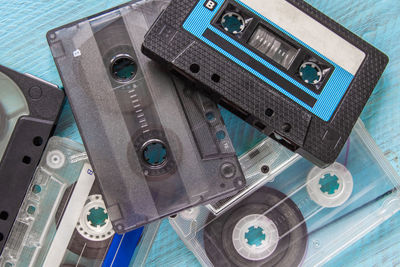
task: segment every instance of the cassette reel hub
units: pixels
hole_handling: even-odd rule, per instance
[[[307,177],[307,191],[311,199],[319,205],[327,208],[337,207],[343,204],[348,200],[352,193],[353,189],[353,179],[352,175],[347,168],[343,165],[335,161],[332,165],[325,169],[321,169],[315,166],[309,173]]]
[[[86,205],[85,204],[82,214],[76,227],[77,231],[85,238],[92,241],[101,241],[106,240],[114,235],[111,222],[110,222],[106,208],[103,200],[101,194],[89,195]]]
[[[321,81],[323,76],[321,68],[315,63],[313,62],[304,62],[300,67],[299,72],[300,76],[305,83],[310,84],[317,84]]]
[[[163,142],[159,140],[155,139],[154,140],[150,140],[143,145],[143,157],[146,163],[153,167],[158,167],[163,166],[167,159],[167,151],[165,146]]]
[[[119,54],[112,58],[110,66],[110,70],[113,77],[115,79],[121,82],[127,82],[133,79],[134,78],[137,71],[137,66],[134,60],[130,55],[126,54]]]
[[[279,241],[279,237],[278,230],[274,222],[262,214],[253,214],[243,217],[235,226],[232,235],[232,242],[237,252],[243,257],[252,261],[256,261],[264,259],[270,256],[275,250]]]
[[[228,212],[226,212],[216,218],[212,215],[209,215],[203,234],[205,252],[214,266],[220,266],[224,265],[245,267],[250,266],[298,266],[304,257],[307,241],[307,230],[306,226],[303,222],[304,218],[296,204],[288,198],[282,193],[274,189],[266,187],[262,187],[248,197],[243,200]]]
[[[224,29],[226,31],[233,34],[237,34],[243,31],[245,27],[245,22],[242,16],[237,13],[233,12],[227,12],[227,13],[223,15],[221,21],[221,25]]]

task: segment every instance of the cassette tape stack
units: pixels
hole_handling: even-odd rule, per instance
[[[0,65],[0,179],[0,255],[3,249],[29,186],[37,165],[39,162],[48,139],[52,132],[64,98],[64,93],[56,86],[31,75],[27,74],[21,74]]]
[[[170,217],[170,223],[177,233],[203,266],[320,266],[327,262],[334,256],[399,211],[400,207],[399,185],[400,178],[387,161],[359,120],[336,161],[325,169],[321,169],[298,155],[289,153],[284,155],[279,151],[277,156],[269,148],[268,139],[240,158],[241,165],[250,185],[242,193],[240,198],[232,198],[207,206],[201,206],[181,212],[176,216]]]
[[[191,89],[191,84],[169,76],[154,62],[142,55],[140,48],[146,32],[168,1],[141,1],[127,4],[53,30],[48,33],[48,41],[66,90],[76,120],[90,159],[101,187],[114,228],[119,233],[123,233],[165,216],[173,214],[186,208],[218,199],[235,193],[246,184],[234,150],[216,104],[196,91]]]

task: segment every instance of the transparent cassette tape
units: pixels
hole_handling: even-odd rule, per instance
[[[261,168],[253,174],[265,183],[245,192],[242,197],[216,214],[204,205],[180,213],[175,217],[170,218],[171,225],[203,266],[321,266],[344,249],[365,235],[400,209],[400,198],[398,191],[400,179],[359,120],[335,163],[324,169],[320,169],[300,156],[287,160],[285,166],[278,165],[278,172],[272,167],[265,175]],[[272,158],[268,154],[265,159]]]
[[[38,266],[45,265],[48,254],[64,255],[60,252],[67,250],[68,241],[63,243],[56,240],[63,240],[74,233],[74,222],[71,227],[65,227],[64,224],[70,224],[78,219],[95,179],[82,145],[76,143],[68,139],[56,137],[52,137],[49,141],[22,205],[0,258],[0,266],[10,267],[15,266]],[[52,248],[54,242],[62,243],[57,249]],[[61,220],[62,217],[68,217],[68,220]],[[63,231],[56,231],[62,227]]]
[[[130,262],[137,264],[144,262],[158,229],[159,222],[155,222],[145,227],[125,234],[121,236],[115,235],[98,185],[82,145],[65,138],[51,137],[31,184],[30,189],[26,196],[3,252],[0,256],[0,267],[35,266],[79,266],[83,267],[106,266],[127,266]]]
[[[176,213],[189,207],[207,203],[234,194],[244,187],[245,180],[224,123],[215,103],[192,88],[193,84],[171,76],[156,63],[144,56],[140,50],[145,34],[153,22],[170,1],[163,0],[131,2],[121,6],[58,28],[47,33],[49,44],[64,85],[83,140],[103,193],[114,229],[121,234],[163,217]]]

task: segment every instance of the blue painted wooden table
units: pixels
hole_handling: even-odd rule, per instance
[[[363,113],[362,118],[368,129],[395,169],[400,173],[400,93],[399,88],[400,74],[400,1],[396,0],[308,0],[308,2],[327,14],[389,55],[390,63],[383,77],[379,83]],[[4,65],[22,72],[27,72],[54,83],[61,87],[62,85],[45,38],[46,32],[53,28],[125,2],[121,0],[71,0],[67,1],[57,0],[37,0],[33,1],[23,0],[8,1],[0,0],[0,64]],[[387,266],[400,265],[400,214],[397,214],[335,258],[327,266]],[[157,266],[161,262],[173,266],[194,266],[198,265],[195,258],[185,247],[168,223],[164,220],[149,256],[147,264]],[[262,138],[262,135],[227,112],[223,113],[232,138],[236,144],[247,144],[237,147],[238,153],[242,153],[258,140]],[[81,141],[68,102],[64,107],[56,133],[57,135],[64,136]]]

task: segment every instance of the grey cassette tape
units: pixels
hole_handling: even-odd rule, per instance
[[[266,152],[265,141],[241,158],[241,163],[246,162],[255,168],[246,174],[246,179],[264,181],[256,186],[251,186],[237,199],[225,207],[214,205],[211,210],[205,206],[200,206],[170,218],[170,223],[187,246],[195,255],[203,266],[321,266],[356,241],[400,210],[400,197],[398,193],[400,178],[389,164],[364,127],[361,121],[358,121],[336,162],[324,169],[319,168],[298,155],[286,155],[284,161]],[[275,158],[279,164],[263,165],[263,162],[269,162]],[[264,160],[256,155],[264,155]]]
[[[140,48],[146,32],[168,1],[142,1],[127,4],[53,30],[48,33],[48,41],[64,85],[90,160],[96,172],[114,228],[120,234],[160,218],[199,204],[210,202],[235,193],[245,185],[245,180],[231,142],[216,104],[192,89],[190,85],[165,73],[158,65],[142,55]]]

